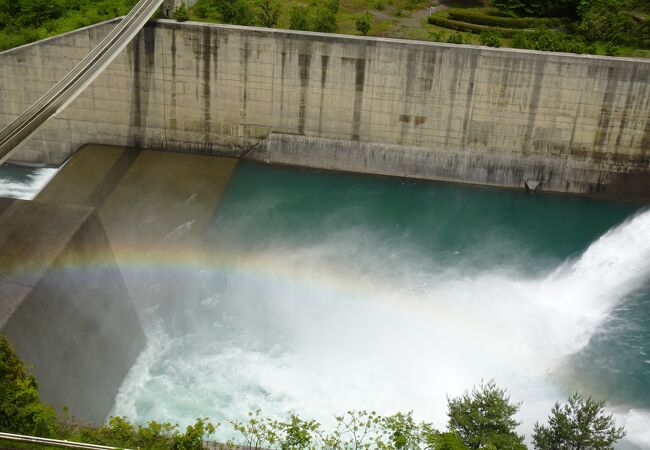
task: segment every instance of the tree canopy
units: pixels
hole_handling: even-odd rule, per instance
[[[613,449],[613,444],[626,435],[623,427],[617,427],[611,414],[605,414],[605,400],[594,400],[590,397],[585,399],[577,393],[569,397],[567,404],[562,405],[556,403],[548,419],[548,425],[535,425],[532,439],[536,450],[575,449],[608,450]]]

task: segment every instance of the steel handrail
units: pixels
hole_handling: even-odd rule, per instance
[[[124,448],[98,445],[94,444],[90,444],[73,441],[61,440],[30,436],[8,433],[0,432],[0,439],[10,440],[20,442],[34,443],[48,445],[59,446],[71,448],[94,450],[130,450]]]

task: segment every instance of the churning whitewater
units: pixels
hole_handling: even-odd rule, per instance
[[[141,420],[153,418],[185,423],[200,415],[223,421],[238,419],[259,408],[267,415],[283,417],[289,410],[330,424],[333,414],[350,409],[372,409],[384,414],[407,410],[441,428],[445,427],[446,398],[463,392],[482,380],[493,379],[508,390],[513,400],[524,402],[520,413],[521,431],[529,435],[535,422],[545,420],[554,401],[564,399],[570,391],[556,375],[569,356],[583,349],[614,308],[650,279],[650,213],[646,210],[604,234],[578,256],[531,276],[513,252],[511,264],[477,265],[458,257],[456,265],[440,260],[440,254],[425,254],[363,227],[340,228],[318,237],[317,244],[277,240],[251,251],[218,252],[213,267],[177,276],[187,291],[170,316],[154,303],[141,312],[149,343],[121,387],[113,413]],[[628,442],[650,449],[650,438],[643,423],[650,419],[648,410],[613,404],[620,422],[628,427]],[[156,284],[141,295],[164,296],[164,289]],[[255,218],[241,216],[228,222],[229,227]]]

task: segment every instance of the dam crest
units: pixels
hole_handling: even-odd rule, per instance
[[[517,188],[523,188],[526,179],[541,183],[542,190],[627,198],[648,198],[650,194],[650,61],[588,56],[255,28],[160,20],[149,23],[91,86],[17,153],[13,162],[59,165],[85,143],[121,145],[160,150],[248,157],[264,161],[319,168]],[[0,53],[0,126],[9,123],[83,58],[117,24],[114,20]]]

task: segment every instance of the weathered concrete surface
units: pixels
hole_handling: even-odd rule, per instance
[[[167,270],[175,272],[175,264],[187,259],[186,251],[194,240],[201,238],[220,201],[238,161],[237,159],[144,150],[113,146],[87,145],[75,154],[39,194],[36,199],[43,202],[62,201],[96,208],[129,291],[138,309],[175,301],[186,296],[187,292],[176,292],[183,287],[175,286],[175,276],[165,279],[160,274]]]
[[[169,302],[182,301],[188,293],[179,291],[174,264],[182,261],[187,242],[200,237],[214,214],[238,159],[150,151],[119,147],[90,145],[76,153],[32,202],[0,198],[0,332],[9,336],[22,359],[33,365],[44,399],[58,407],[69,406],[74,416],[101,423],[109,413],[120,385],[144,345],[144,337],[135,310],[155,305],[164,309]]]
[[[119,386],[145,344],[144,335],[101,223],[93,208],[75,205],[45,203],[36,201],[2,200],[0,206],[0,331],[11,339],[18,354],[33,370],[39,382],[42,399],[58,408],[68,406],[76,416],[97,422],[103,421],[113,405]]]
[[[300,151],[298,146],[284,149],[277,142],[259,146],[265,154],[252,157],[315,167],[335,167],[354,171],[340,161],[362,161],[367,171],[392,175],[449,180],[523,188],[524,178],[541,177],[543,190],[650,199],[650,61],[536,52],[202,24],[161,21],[150,25],[88,90],[30,143],[15,160],[26,162],[59,163],[84,143],[92,142],[187,152],[241,155],[273,133],[297,136],[295,142],[309,143],[311,150]],[[7,123],[72,66],[112,25],[108,23],[0,54],[0,125]],[[337,149],[327,148],[332,139]]]

